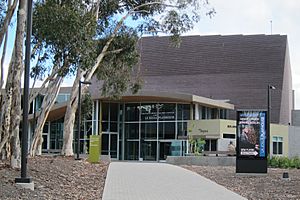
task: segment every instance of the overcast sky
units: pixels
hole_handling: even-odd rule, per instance
[[[289,49],[292,72],[293,86],[296,96],[295,100],[296,108],[300,110],[300,32],[300,0],[209,0],[210,4],[215,8],[216,14],[213,18],[203,17],[199,24],[188,35],[212,35],[219,34],[223,35],[234,34],[271,34],[271,19],[272,21],[272,34],[282,34],[288,36]]]

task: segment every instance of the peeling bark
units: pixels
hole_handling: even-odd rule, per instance
[[[45,123],[49,113],[54,104],[56,98],[57,98],[63,79],[61,76],[57,76],[54,80],[50,82],[48,86],[48,90],[45,96],[42,104],[41,111],[38,116],[37,124],[35,129],[32,143],[30,149],[30,156],[34,157],[36,155],[41,155],[41,149],[43,140],[42,135],[42,133],[43,127]]]
[[[7,31],[8,27],[10,23],[16,8],[18,1],[19,0],[14,0],[13,5],[9,6],[9,7],[6,14],[3,25],[2,29],[0,31],[0,45],[1,47],[4,37],[4,36]],[[10,5],[10,4],[11,3],[7,4]]]
[[[66,113],[64,119],[64,140],[62,149],[61,154],[67,156],[72,156],[73,154],[73,145],[72,147],[73,141],[73,131],[74,127],[75,117],[76,112],[78,103],[78,87],[74,87],[75,85],[78,86],[79,82],[81,78],[81,74],[80,69],[79,70],[78,68],[76,77],[74,81],[70,97],[70,101],[68,102],[67,107]]]

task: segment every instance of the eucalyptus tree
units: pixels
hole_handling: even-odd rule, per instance
[[[100,30],[97,30],[98,35],[103,42],[93,64],[87,68],[78,68],[76,77],[72,89],[71,98],[68,104],[64,122],[64,142],[62,152],[63,155],[69,156],[73,155],[72,143],[73,139],[73,132],[75,117],[77,106],[77,95],[79,82],[83,77],[84,81],[90,81],[98,69],[98,77],[103,81],[102,94],[110,96],[118,96],[127,90],[129,85],[134,89],[138,89],[141,82],[138,77],[136,83],[130,84],[131,68],[136,64],[136,60],[128,59],[125,55],[124,60],[119,61],[119,53],[123,53],[130,54],[126,48],[120,44],[118,40],[120,33],[131,33],[128,35],[143,34],[156,34],[160,32],[171,35],[171,38],[175,44],[180,44],[180,34],[184,33],[192,29],[194,24],[200,20],[200,9],[205,8],[207,15],[213,15],[215,11],[208,6],[208,0],[155,0],[108,0],[106,1],[99,1],[95,3],[97,8],[96,17],[97,23],[100,24]],[[135,25],[129,28],[130,24],[126,23],[130,19]],[[126,41],[132,37],[126,37],[121,40],[127,45]],[[130,51],[135,52],[133,44]],[[107,55],[111,55],[110,59]]]
[[[13,51],[10,62],[8,70],[8,74],[5,87],[5,91],[2,97],[1,107],[0,122],[0,151],[3,158],[10,159],[11,167],[16,168],[20,168],[20,150],[19,129],[21,114],[21,76],[24,70],[23,63],[23,49],[25,29],[26,15],[26,1],[19,1],[18,6],[17,19],[15,37]],[[7,27],[10,22],[14,12],[17,0],[14,0],[12,5],[10,5],[11,0],[8,3],[6,12],[6,16],[4,18],[0,33],[1,40],[0,41],[2,43],[3,36],[7,33]],[[5,50],[6,45],[5,43],[3,53]]]
[[[133,67],[138,65],[139,55],[137,49],[137,42],[139,37],[144,34],[156,34],[160,32],[172,35],[173,42],[180,43],[179,35],[192,29],[194,24],[200,20],[200,9],[205,8],[206,14],[212,15],[215,11],[209,7],[207,0],[110,0],[90,0],[86,1],[78,0],[41,0],[36,3],[34,9],[33,27],[34,43],[39,46],[35,56],[42,54],[42,58],[48,59],[47,65],[39,65],[32,76],[39,76],[48,72],[52,75],[46,81],[50,83],[46,89],[45,96],[30,152],[33,157],[42,143],[42,135],[41,131],[50,110],[57,95],[62,81],[66,76],[75,75],[74,81],[64,120],[64,138],[62,154],[69,156],[73,155],[73,131],[77,106],[78,85],[80,80],[89,81],[94,75],[102,81],[102,94],[116,98],[130,88],[135,91],[140,88],[141,82],[140,78],[131,76]],[[87,86],[82,86],[84,91]],[[51,84],[54,80],[57,84]]]
[[[42,105],[37,117],[37,122],[30,151],[30,155],[33,156],[41,153],[42,135],[42,130],[48,115],[54,103],[59,91],[61,85],[65,77],[69,75],[73,75],[79,66],[83,68],[89,63],[90,57],[96,47],[93,38],[95,36],[96,26],[95,20],[91,20],[94,15],[89,9],[90,4],[77,0],[62,1],[50,0],[45,1],[37,1],[34,7],[33,18],[33,43],[38,46],[33,58],[38,57],[38,63],[32,71],[31,75],[34,77],[42,77],[49,73],[51,73],[44,83],[40,92],[45,93],[43,100]],[[33,94],[32,98],[38,94]]]

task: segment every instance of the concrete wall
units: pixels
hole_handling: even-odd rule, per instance
[[[300,126],[300,110],[293,110],[292,113],[292,126]]]
[[[218,139],[217,150],[220,151],[226,151],[228,150],[228,146],[231,140],[236,147],[236,139],[221,138],[223,139]]]
[[[289,126],[289,149],[288,147],[289,152],[288,156],[291,158],[296,156],[300,157],[300,127],[293,126]]]
[[[214,119],[210,119],[208,120],[189,120],[188,123],[188,134],[191,135],[200,136],[204,138],[221,138],[223,137],[223,133],[236,134],[236,130],[235,125],[236,127],[236,121],[234,120]]]
[[[185,156],[168,156],[166,162],[170,164],[179,165],[190,165],[209,166],[235,166],[236,161],[236,157],[234,156],[231,157],[225,156]]]

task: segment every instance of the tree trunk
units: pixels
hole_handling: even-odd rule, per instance
[[[11,159],[11,168],[21,168],[21,163],[20,159],[21,155],[20,146],[19,129],[21,118],[21,77],[24,70],[23,63],[23,46],[25,29],[26,17],[26,1],[20,1],[19,4],[17,23],[16,37],[15,46],[15,55],[14,59],[15,59],[14,73],[12,93],[12,101],[11,120],[10,124],[11,128],[11,154],[12,152]]]
[[[97,68],[98,68],[104,57],[109,48],[110,45],[116,36],[116,35],[118,31],[121,27],[126,19],[130,16],[131,12],[128,12],[125,16],[120,19],[115,28],[109,39],[106,43],[101,52],[97,57],[95,63],[91,68],[86,71],[81,71],[80,67],[77,71],[77,73],[75,81],[74,81],[71,93],[71,97],[69,103],[68,103],[66,112],[64,120],[64,137],[63,146],[61,154],[67,156],[72,156],[73,154],[73,145],[72,147],[73,139],[73,132],[75,119],[76,109],[77,111],[78,97],[78,90],[79,82],[83,76],[85,76],[85,80],[83,81],[90,81]],[[85,89],[86,87],[87,86],[83,85],[82,89]],[[96,18],[97,16],[98,15],[96,11]]]
[[[7,10],[3,25],[2,29],[0,31],[0,45],[1,47],[4,37],[4,36],[7,31],[8,27],[10,23],[16,8],[18,1],[19,0],[14,0],[13,5],[10,6],[10,2],[8,5],[8,10]],[[19,4],[25,4],[23,3],[19,2],[21,3]],[[26,8],[25,6],[24,8]]]
[[[36,126],[34,133],[33,140],[30,149],[30,156],[34,157],[36,155],[41,155],[41,149],[43,140],[42,135],[42,133],[43,127],[47,119],[49,113],[54,104],[56,98],[57,98],[63,79],[61,76],[57,76],[54,80],[49,83],[48,87],[48,91],[47,91],[42,104],[41,111],[39,114]]]
[[[81,78],[81,74],[80,69],[79,70],[78,68],[76,77],[74,81],[71,93],[69,103],[68,101],[66,113],[64,119],[64,136],[63,145],[62,149],[61,154],[67,156],[72,156],[73,154],[73,145],[72,147],[73,141],[73,133],[75,118],[75,116],[78,104],[78,90],[79,82]]]

